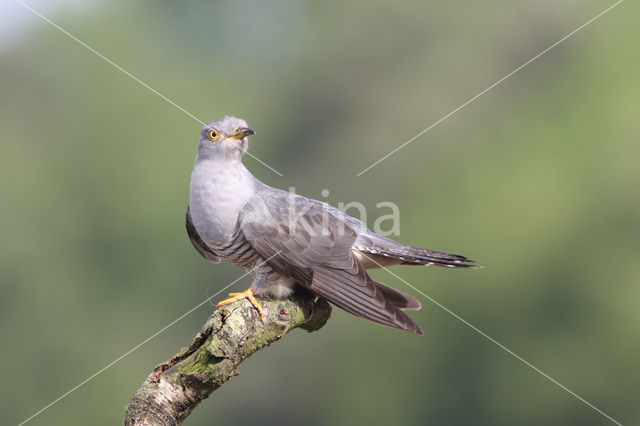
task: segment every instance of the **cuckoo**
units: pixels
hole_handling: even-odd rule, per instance
[[[207,123],[201,130],[194,168],[191,176],[189,205],[187,209],[186,224],[188,235],[195,248],[207,260],[216,263],[223,259],[248,271],[254,280],[249,289],[240,293],[232,293],[219,306],[247,297],[263,318],[263,311],[258,298],[287,298],[298,285],[352,314],[376,323],[422,335],[422,329],[402,310],[417,310],[422,306],[415,297],[376,281],[369,276],[367,269],[400,265],[433,265],[456,268],[474,268],[473,261],[463,256],[404,245],[371,231],[360,221],[325,203],[266,185],[252,175],[241,161],[248,148],[248,137],[255,133],[244,120],[230,116]]]

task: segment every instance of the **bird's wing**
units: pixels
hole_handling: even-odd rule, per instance
[[[343,309],[357,316],[388,326],[415,332],[421,334],[421,329],[400,309],[419,306],[419,302],[410,296],[398,292],[372,280],[358,261],[351,249],[359,235],[332,206],[283,191],[270,188],[255,195],[241,211],[239,223],[240,229],[249,243],[272,268],[282,275],[293,278],[299,283]]]
[[[213,252],[201,238],[196,229],[192,221],[190,213],[190,207],[188,205],[186,215],[186,227],[187,233],[191,242],[198,252],[207,260],[214,263],[220,263],[221,259]]]
[[[241,232],[258,253],[281,275],[293,277],[302,284],[307,285],[312,281],[312,269],[319,267],[329,267],[347,270],[354,268],[356,261],[351,252],[351,248],[357,237],[355,231],[332,214],[328,205],[283,191],[272,189],[260,192],[247,203],[240,214],[239,223]]]

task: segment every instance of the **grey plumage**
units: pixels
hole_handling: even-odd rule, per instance
[[[221,258],[252,272],[254,293],[259,296],[287,297],[298,284],[350,313],[380,324],[421,334],[421,329],[402,309],[420,309],[420,302],[412,296],[372,280],[365,269],[397,264],[432,265],[455,267],[474,267],[466,257],[402,245],[370,231],[364,224],[327,204],[268,186],[256,179],[242,164],[241,159],[248,146],[247,136],[253,133],[244,120],[226,116],[223,120],[209,122],[202,130],[190,187],[190,204],[187,210],[187,232],[195,248],[208,260],[217,263]]]
[[[192,244],[201,255],[207,260],[213,263],[220,263],[221,258],[214,253],[212,249],[207,246],[201,238],[194,226],[191,217],[190,211],[190,207],[188,205],[186,215],[186,230]]]

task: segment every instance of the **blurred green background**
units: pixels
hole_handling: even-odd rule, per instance
[[[401,242],[464,254],[485,265],[479,272],[429,268],[393,268],[399,275],[625,425],[640,423],[640,269],[640,138],[639,5],[628,0],[360,177],[354,175],[612,4],[606,1],[376,2],[354,1],[92,2],[33,0],[30,5],[201,119],[210,120],[228,114],[245,118],[258,134],[252,138],[252,153],[285,174],[281,178],[249,157],[245,164],[265,183],[316,198],[326,187],[332,204],[357,200],[369,207],[371,226],[379,201],[394,201],[401,209]],[[235,266],[207,264],[191,246],[183,228],[189,178],[201,125],[19,5],[3,2],[0,53],[0,196],[0,267],[1,409],[3,422],[17,424],[242,274]],[[185,423],[189,425],[221,424],[398,425],[592,425],[613,423],[424,298],[422,310],[411,314],[424,329],[424,337],[380,327],[335,310],[333,319],[317,334],[295,333],[241,365],[240,374],[203,403]],[[206,304],[32,420],[30,424],[121,424],[126,404],[150,369],[190,341],[214,307]],[[373,277],[414,294],[413,290],[383,270]],[[230,290],[245,289],[251,281],[246,277]]]

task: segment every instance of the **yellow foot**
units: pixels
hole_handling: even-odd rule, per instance
[[[233,302],[244,299],[248,299],[251,303],[258,311],[262,320],[264,317],[264,310],[256,298],[255,298],[252,287],[243,292],[237,293],[229,293],[229,298],[224,300],[217,304],[216,309],[219,309],[220,307]]]

